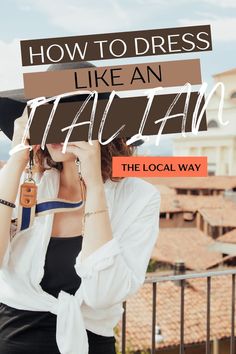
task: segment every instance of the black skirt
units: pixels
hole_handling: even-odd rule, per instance
[[[56,315],[49,312],[18,310],[0,302],[0,354],[60,354],[56,341]],[[61,289],[73,295],[80,285],[81,281],[80,277],[76,273],[74,267],[76,257],[82,246],[82,236],[75,237],[51,237],[46,256],[44,276],[40,284],[45,291],[56,297],[57,297]],[[116,354],[115,346],[116,340],[114,336],[104,336],[96,334],[86,329],[88,337],[89,347],[89,354]]]

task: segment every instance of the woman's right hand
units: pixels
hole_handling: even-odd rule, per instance
[[[14,129],[12,141],[11,148],[12,149],[22,142],[22,138],[24,134],[26,125],[28,119],[27,106],[26,106],[21,117],[15,119],[14,124]],[[28,131],[26,142],[25,140],[25,145],[29,147],[15,152],[11,155],[12,158],[18,162],[22,163],[25,167],[26,166],[29,160],[29,154],[30,150],[29,146],[29,133]],[[35,153],[40,147],[40,145],[32,145],[33,149]]]

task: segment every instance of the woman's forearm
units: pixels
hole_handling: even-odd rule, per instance
[[[81,261],[87,257],[108,241],[112,239],[112,232],[110,220],[108,210],[107,211],[90,215],[90,216],[85,218],[84,233],[83,243],[81,255]],[[102,182],[98,184],[87,188],[87,192],[85,208],[85,213],[107,209],[107,205],[104,187]]]
[[[20,178],[27,164],[17,159],[14,154],[10,156],[7,162],[0,171],[0,198],[8,201],[14,203],[16,199],[19,186]],[[10,228],[13,208],[7,206],[0,203],[0,230],[1,228],[0,237],[0,265],[1,263],[9,240],[10,234]]]

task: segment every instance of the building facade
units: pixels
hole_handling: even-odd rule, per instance
[[[236,117],[236,67],[234,69],[214,75],[213,78],[215,84],[219,83],[223,83],[225,91],[222,118],[223,122],[229,122],[225,125],[222,125],[219,119],[219,106],[222,92],[220,87],[217,88],[208,104],[206,112],[207,120],[207,132],[199,132],[197,136],[190,133],[186,134],[186,137],[180,136],[174,139],[173,146],[173,155],[178,156],[208,156],[208,171],[209,175],[220,175],[229,176],[236,175],[236,164],[234,163],[236,160],[236,125],[235,121]]]

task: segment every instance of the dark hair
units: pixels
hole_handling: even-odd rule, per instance
[[[101,145],[101,168],[102,176],[104,183],[108,179],[115,181],[119,181],[125,177],[112,177],[112,156],[132,156],[136,148],[135,146],[129,145],[126,144],[127,138],[115,138],[113,141],[105,145]],[[40,171],[44,171],[48,169],[55,168],[61,172],[63,168],[63,162],[56,162],[52,159],[50,153],[45,145],[45,150],[39,149],[36,154],[36,161]],[[43,165],[45,160],[49,168],[48,168]]]

